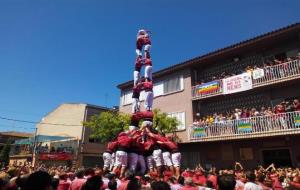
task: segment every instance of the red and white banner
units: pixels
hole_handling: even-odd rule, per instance
[[[73,155],[69,153],[40,153],[39,156],[39,160],[64,160],[62,161],[72,160]]]
[[[222,81],[223,83],[223,94],[229,94],[244,91],[251,89],[252,89],[252,81],[251,74],[249,73],[244,73],[239,75],[238,75],[223,79]]]

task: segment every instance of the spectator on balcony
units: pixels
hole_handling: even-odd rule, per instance
[[[252,108],[250,112],[250,117],[254,117],[259,116],[259,112],[255,109],[257,108]]]
[[[241,118],[249,118],[250,117],[250,113],[248,109],[247,108],[243,108],[242,112],[241,113]]]
[[[236,108],[234,114],[234,119],[238,119],[237,120],[241,118],[241,115],[242,113],[240,109]]]
[[[263,106],[262,105],[260,112],[259,111],[259,116],[265,116],[266,114],[266,108]]]
[[[298,99],[295,99],[293,102],[292,108],[293,106],[293,111],[300,111],[300,103]]]

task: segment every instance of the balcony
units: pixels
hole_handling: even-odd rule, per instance
[[[300,113],[299,111],[293,112],[278,114],[267,116],[261,116],[255,117],[236,120],[229,120],[217,122],[209,124],[204,124],[192,125],[189,129],[189,137],[190,141],[215,141],[237,139],[265,137],[284,135],[300,134]]]
[[[300,60],[298,59],[296,60],[295,60],[276,65],[272,66],[264,67],[263,70],[264,75],[258,78],[254,79],[253,78],[255,77],[252,77],[252,88],[256,88],[264,86],[278,83],[296,79],[300,78]],[[223,81],[221,80],[217,80],[195,86],[192,87],[192,98],[193,100],[206,98],[216,96],[223,94]]]

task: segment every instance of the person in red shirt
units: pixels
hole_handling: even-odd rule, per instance
[[[138,31],[136,45],[136,50],[137,56],[141,57],[142,55],[142,49],[144,45],[145,57],[150,57],[151,40],[150,39],[150,31],[144,30],[146,29],[142,29]]]
[[[76,172],[76,176],[75,180],[72,181],[70,185],[69,190],[81,190],[82,187],[86,181],[86,179],[84,179],[84,171],[82,170],[80,170]]]
[[[106,149],[103,154],[104,167],[103,170],[105,171],[109,170],[109,169],[112,164],[112,155],[116,150],[118,143],[117,141],[113,141],[108,143]]]
[[[140,78],[140,73],[143,63],[143,59],[141,57],[137,57],[135,61],[135,66],[133,76],[134,82],[134,86],[135,86],[140,82],[141,76]]]
[[[61,173],[59,177],[59,183],[57,189],[58,190],[69,190],[70,184],[71,183],[67,180],[68,178],[68,177],[66,173]]]
[[[117,170],[121,168],[121,172],[120,177],[123,177],[124,175],[125,170],[127,166],[127,159],[128,155],[127,152],[130,146],[132,140],[133,140],[127,133],[123,132],[122,132],[118,135],[117,140],[118,145],[117,148],[116,155],[113,172],[116,173],[117,173]]]
[[[198,185],[199,186],[206,186],[206,182],[207,180],[205,176],[201,170],[197,169],[195,172],[194,177],[193,175],[193,180],[194,184]]]
[[[191,177],[189,177],[185,179],[184,184],[184,186],[180,189],[183,190],[198,190],[198,187],[195,186]]]
[[[139,83],[133,87],[132,92],[133,90],[132,97],[132,113],[136,113],[140,111],[140,102],[139,97],[140,99],[140,93],[142,89],[142,83]]]
[[[294,111],[300,111],[300,103],[298,99],[295,99],[293,102],[293,107]]]
[[[144,65],[145,63],[145,76],[144,74],[145,79],[147,82],[152,81],[152,60],[149,58],[145,58]]]

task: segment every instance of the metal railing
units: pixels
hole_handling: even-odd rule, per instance
[[[295,77],[300,76],[300,61],[298,60],[293,60],[295,61],[286,62],[278,65],[270,66],[264,68],[264,76],[261,78],[252,80],[253,87],[257,87],[265,85],[279,82],[287,80],[289,80]]]
[[[295,60],[276,65],[272,66],[265,67],[263,68],[264,72],[264,76],[260,78],[256,79],[252,79],[252,82],[253,88],[259,87],[271,84],[277,83],[294,79],[300,77],[300,60],[298,59],[299,60]],[[211,91],[205,91],[204,89],[203,93],[199,92],[199,87],[201,90],[201,86],[204,86],[210,82],[199,85],[193,86],[192,89],[192,98],[195,99],[201,99],[209,97],[216,96],[222,94],[223,90],[222,89],[222,80],[217,80],[218,82],[218,88],[214,88],[216,89]]]
[[[249,138],[271,136],[289,134],[296,134],[300,133],[300,112],[299,111],[295,112],[291,112],[266,116],[260,116],[254,117],[235,120],[228,120],[211,123],[212,124],[203,123],[195,125],[195,124],[189,127],[189,139],[192,141],[206,141],[223,140],[234,139]]]

